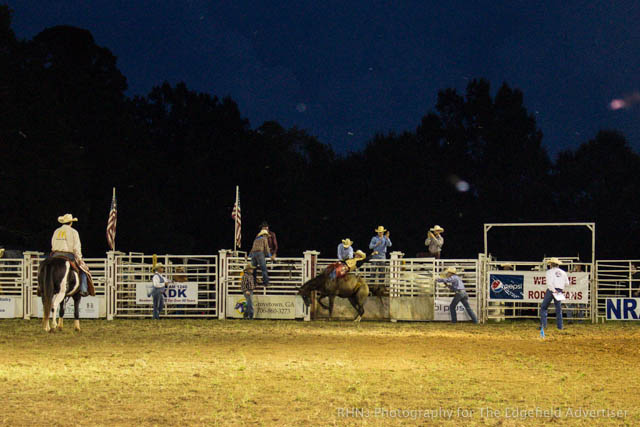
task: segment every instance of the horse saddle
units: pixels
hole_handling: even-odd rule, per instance
[[[349,268],[345,263],[341,262],[336,262],[328,265],[326,269],[327,274],[332,278],[338,279],[344,276],[349,272]]]
[[[69,262],[71,267],[76,273],[80,274],[80,269],[76,261],[71,259],[70,258],[63,255],[52,255],[51,258],[55,258],[62,259]]]

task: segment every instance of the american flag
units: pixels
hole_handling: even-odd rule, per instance
[[[112,201],[110,210],[108,220],[106,231],[106,235],[108,244],[111,250],[115,250],[115,237],[116,233],[117,213],[117,205],[115,192],[115,188],[114,188]]]
[[[237,188],[236,195],[236,201],[233,208],[231,217],[235,220],[235,246],[241,247],[241,212],[239,196],[239,191]]]

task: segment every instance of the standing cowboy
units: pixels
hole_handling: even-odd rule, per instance
[[[370,259],[386,259],[387,248],[392,246],[392,242],[390,240],[390,232],[382,226],[378,226],[374,231],[378,234],[372,238],[370,242],[369,248],[373,250]]]
[[[425,240],[425,244],[428,248],[429,255],[439,260],[441,256],[441,252],[444,242],[444,240],[441,234],[445,230],[438,225],[436,225],[429,230],[427,239]]]
[[[548,260],[549,268],[546,273],[546,283],[547,287],[543,301],[540,308],[541,328],[546,328],[547,324],[547,313],[548,307],[553,299],[556,311],[556,319],[557,327],[559,330],[563,329],[562,306],[562,300],[565,299],[563,294],[565,286],[569,284],[567,273],[558,267],[563,263],[558,258],[553,257]]]
[[[241,283],[241,289],[244,295],[247,304],[247,308],[245,313],[243,313],[243,319],[253,319],[254,317],[253,294],[256,287],[255,278],[253,275],[255,268],[251,263],[247,263],[244,269],[244,272]]]
[[[468,296],[461,278],[457,275],[457,271],[455,267],[448,267],[446,271],[446,278],[437,278],[435,282],[445,283],[455,294],[450,305],[451,322],[456,323],[457,319],[456,306],[461,302],[474,323],[478,323],[477,317],[469,305]]]
[[[58,222],[63,225],[54,231],[51,241],[52,248],[51,257],[63,257],[73,262],[78,266],[81,279],[81,296],[95,295],[95,291],[88,268],[84,262],[81,249],[81,244],[79,234],[72,226],[73,223],[79,220],[68,213],[58,218]]]
[[[263,227],[254,240],[249,256],[254,267],[259,267],[261,270],[263,281],[261,286],[267,287],[269,283],[269,277],[266,265],[266,257],[272,257],[268,243],[269,232],[265,229]],[[253,275],[256,276],[256,272],[254,271]]]
[[[168,284],[171,283],[163,274],[165,270],[164,269],[164,265],[161,263],[157,263],[153,269],[154,273],[152,280],[153,285],[151,295],[153,299],[153,319],[160,320],[160,314],[164,308],[164,292]]]

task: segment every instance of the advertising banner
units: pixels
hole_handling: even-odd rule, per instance
[[[606,303],[606,320],[640,320],[640,298],[607,298]]]
[[[81,297],[79,308],[79,318],[99,318],[99,298],[94,296]],[[64,318],[74,318],[74,302],[72,298],[70,298],[66,301],[65,308],[65,313]],[[39,319],[43,317],[43,312],[42,299],[38,297],[35,299],[36,303],[36,315]]]
[[[196,305],[198,302],[198,283],[192,282],[176,282],[168,285],[164,291],[165,301],[165,305],[177,304],[188,305]],[[147,296],[152,286],[151,282],[147,283],[139,283],[136,284],[136,304],[141,305],[152,305],[153,301],[152,296]]]
[[[495,271],[489,273],[489,300],[528,302],[542,302],[547,288],[546,281],[546,277],[544,272],[531,271],[515,272]],[[568,273],[569,285],[565,287],[565,292],[566,302],[571,303],[588,303],[589,287],[589,274],[584,272],[577,273]]]
[[[15,308],[16,302],[14,297],[0,296],[0,318],[15,318]]]
[[[254,318],[259,319],[294,319],[304,317],[304,304],[302,298],[297,295],[254,295],[252,300],[254,309]],[[247,308],[245,295],[228,295],[226,303],[226,316],[229,318],[243,318],[245,312]]]
[[[435,300],[434,321],[451,321],[450,307],[453,297],[438,297]],[[461,303],[456,306],[456,313],[457,321],[472,321]],[[478,317],[477,302],[475,298],[469,298],[469,305]]]

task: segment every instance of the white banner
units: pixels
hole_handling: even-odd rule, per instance
[[[198,283],[192,282],[176,282],[168,285],[164,291],[165,299],[165,305],[173,304],[194,305],[198,303]],[[152,296],[147,296],[149,291],[153,286],[151,282],[147,283],[139,283],[136,284],[136,304],[141,305],[152,305],[153,301]]]
[[[488,273],[489,275],[489,299],[500,301],[533,302],[542,302],[547,288],[545,272],[529,271],[515,272],[517,271],[492,271]],[[567,303],[588,303],[589,287],[589,273],[581,272],[579,273],[568,273],[569,285],[565,287],[565,295]]]
[[[640,298],[606,298],[606,320],[640,320]]]
[[[303,310],[304,306],[302,298],[297,295],[254,295],[252,299],[254,310],[254,318],[261,319],[293,319],[305,317]],[[246,298],[242,295],[228,295],[226,303],[226,316],[230,318],[242,318],[246,309]]]
[[[79,308],[79,318],[99,318],[99,298],[94,296],[81,297]],[[65,313],[64,318],[74,318],[74,303],[73,298],[69,298],[65,305]],[[36,317],[43,318],[43,311],[42,300],[39,296],[36,300]]]
[[[12,297],[0,296],[0,318],[15,318],[15,312],[16,300]]]
[[[439,297],[435,299],[434,320],[437,321],[451,321],[450,305],[452,301],[453,297]],[[458,303],[456,307],[456,313],[457,321],[471,321],[470,317],[462,304]],[[469,298],[469,304],[477,318],[478,315],[477,308],[477,300],[474,298]]]

